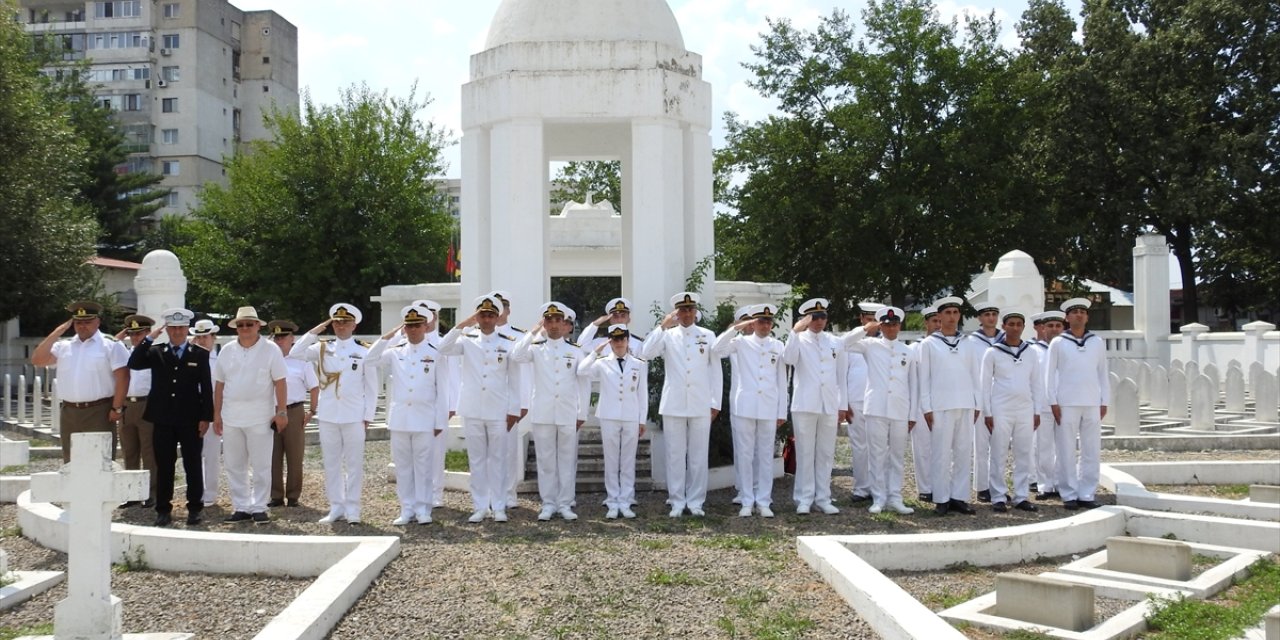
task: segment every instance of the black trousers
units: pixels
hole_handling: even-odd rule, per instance
[[[199,513],[202,508],[202,497],[204,492],[201,453],[204,439],[199,435],[198,422],[182,423],[169,423],[156,421],[154,425],[153,437],[157,476],[155,509],[159,514],[171,513],[175,481],[175,466],[180,448],[187,483],[186,488],[187,509],[190,514]]]

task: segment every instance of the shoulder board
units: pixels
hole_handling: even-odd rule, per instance
[[[111,335],[103,334],[104,339],[108,341],[115,342],[120,342],[115,337]]]
[[[478,331],[470,333],[464,333],[463,336],[469,338],[473,338],[478,337],[482,334]]]
[[[516,341],[516,338],[513,337],[499,332],[498,336],[504,339],[511,341]]]
[[[569,340],[565,340],[566,344],[576,348],[581,348],[579,344],[573,341]]]
[[[634,356],[637,361],[648,364],[648,360]]]
[[[399,349],[404,348],[411,345],[407,341],[391,347],[389,348],[392,349]]]
[[[508,329],[520,333],[525,333],[527,332],[523,329],[516,327],[512,326],[508,326]]]
[[[320,337],[319,342],[323,344],[328,344],[333,342],[335,340],[332,338],[321,338]]]
[[[356,343],[363,347],[368,348],[372,346],[372,343],[368,342],[364,340],[356,339]]]
[[[531,343],[534,345],[539,345],[544,344],[548,341],[545,339],[538,339],[540,340],[535,340]]]
[[[631,334],[631,338],[632,337],[641,341],[644,341],[646,338],[646,336],[635,334]]]

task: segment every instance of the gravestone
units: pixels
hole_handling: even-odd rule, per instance
[[[1216,394],[1212,379],[1207,375],[1202,374],[1192,381],[1191,398],[1191,426],[1196,429],[1212,430],[1214,426],[1214,411],[1216,400]]]
[[[1243,370],[1237,366],[1229,368],[1226,375],[1225,390],[1225,410],[1231,412],[1245,412],[1245,383]]]
[[[1077,632],[1085,631],[1094,625],[1094,589],[1090,586],[1030,575],[1003,573],[997,576],[995,615],[1006,618]]]
[[[1118,385],[1116,395],[1112,396],[1112,406],[1108,413],[1112,420],[1115,430],[1115,435],[1122,436],[1135,436],[1141,434],[1140,427],[1139,399],[1137,383],[1130,379],[1124,379]]]
[[[1169,405],[1169,372],[1162,365],[1157,365],[1153,370],[1150,387],[1150,401],[1149,406],[1154,409],[1163,410],[1167,410]]]
[[[1175,358],[1171,360],[1169,367],[1171,370],[1174,369],[1183,370],[1185,373],[1185,367],[1183,361]]]
[[[1132,537],[1108,537],[1106,543],[1106,569],[1108,570],[1179,581],[1191,580],[1192,552],[1190,545],[1183,542],[1156,538]]]
[[[124,501],[146,499],[149,489],[148,471],[122,471],[112,460],[112,434],[95,432],[72,434],[73,458],[57,472],[39,473],[31,475],[30,493],[33,500],[43,502],[57,502],[65,504],[68,529],[67,596],[54,607],[54,639],[99,640],[119,640],[122,636],[122,608],[120,599],[110,594],[111,559],[110,536],[111,515],[116,505]]]
[[[1151,398],[1151,381],[1153,373],[1153,368],[1150,363],[1144,362],[1137,368],[1137,379],[1136,377],[1138,400],[1140,405],[1145,405],[1150,404]]]
[[[1277,377],[1264,369],[1255,380],[1254,386],[1255,390],[1255,407],[1254,420],[1261,422],[1268,422],[1272,423],[1280,421],[1280,390],[1277,386]]]
[[[1121,378],[1115,371],[1107,373],[1110,387],[1110,397],[1114,399],[1118,396]],[[1114,414],[1108,411],[1107,415],[1102,418],[1101,423],[1110,426],[1115,426],[1115,421]]]
[[[1201,375],[1204,375],[1210,378],[1215,396],[1215,403],[1217,396],[1221,389],[1222,377],[1219,369],[1214,363],[1210,363],[1201,368]]]
[[[1198,363],[1193,361],[1191,362],[1187,362],[1184,366],[1184,373],[1186,374],[1186,378],[1189,384],[1199,376],[1201,372]]]
[[[1266,371],[1265,366],[1260,362],[1254,361],[1248,369],[1249,375],[1248,374],[1249,397],[1256,400],[1258,388],[1257,387],[1260,375]]]
[[[1186,419],[1188,415],[1188,398],[1187,377],[1183,370],[1177,369],[1171,369],[1169,376],[1168,399],[1168,417],[1175,419]]]

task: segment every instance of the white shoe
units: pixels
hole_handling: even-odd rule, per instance
[[[905,515],[914,513],[914,509],[906,506],[901,502],[895,502],[897,501],[889,503],[889,508],[898,514]]]
[[[882,512],[883,508],[879,503],[874,503],[869,507],[868,511],[873,514],[878,514]]]
[[[558,513],[564,520],[569,521],[574,521],[578,519],[578,515],[572,511],[569,507],[565,507],[560,509]]]
[[[737,495],[732,499],[732,503],[740,505],[744,502],[740,493],[739,495]]]
[[[443,500],[436,500],[432,503],[434,508],[439,508],[444,507],[444,503]]]
[[[215,502],[211,501],[205,501],[202,503],[204,508],[205,506],[206,508],[214,506]]]
[[[738,515],[741,517],[750,517],[753,511],[752,506],[748,505],[744,505],[740,510]]]
[[[702,508],[698,508],[690,507],[689,510],[692,515],[696,517],[704,517],[705,513]]]
[[[394,520],[390,523],[394,526],[403,526],[408,524],[412,521],[413,515],[410,513],[402,512],[400,516]]]
[[[421,525],[431,524],[433,521],[429,511],[418,512],[416,519],[417,523]]]
[[[614,508],[610,508],[605,515],[606,519],[610,519],[610,520],[618,518],[619,513],[618,509]]]
[[[833,505],[829,503],[824,503],[818,505],[820,509],[824,514],[831,515],[839,514],[840,510]]]
[[[508,522],[508,517],[505,510],[495,510],[493,513],[493,520],[496,522]]]
[[[625,518],[630,519],[634,519],[636,516],[635,512],[628,507],[622,507],[620,510],[621,515]]]
[[[674,518],[680,518],[682,515],[684,509],[681,507],[673,507],[669,513],[669,517]]]
[[[802,505],[797,505],[796,509],[796,513],[799,514],[806,515],[810,513],[810,505],[804,504],[800,504]]]
[[[773,518],[775,515],[771,508],[767,506],[760,506],[758,508],[760,515],[764,518]]]
[[[537,517],[537,520],[542,521],[549,521],[552,517],[555,512],[555,508],[551,506],[544,506]]]
[[[332,511],[327,515],[318,520],[318,524],[331,524],[344,519],[343,513],[336,511]]]
[[[477,510],[468,518],[468,522],[473,523],[479,523],[483,521],[486,516],[486,511],[482,510]]]

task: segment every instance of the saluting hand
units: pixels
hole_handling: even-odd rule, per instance
[[[166,330],[164,325],[154,327],[148,337],[154,340],[156,338],[162,333]]]
[[[733,328],[739,332],[743,333],[747,333],[755,321],[752,319],[746,319],[741,321],[740,321],[733,325]]]
[[[793,331],[800,332],[806,329],[810,325],[811,321],[811,316],[808,315],[804,316],[793,325]]]
[[[672,327],[677,323],[676,316],[677,311],[673,311],[667,314],[660,325],[662,329],[668,329]]]
[[[318,335],[324,332],[327,327],[333,322],[331,318],[322,322],[308,332],[310,333]]]
[[[381,337],[385,340],[389,340],[393,337],[400,331],[404,328],[404,322],[399,324]]]
[[[123,329],[113,336],[116,341],[122,341],[126,335],[127,331]]]
[[[596,319],[592,324],[598,327],[602,327],[610,321],[611,317],[610,315],[603,315]]]

